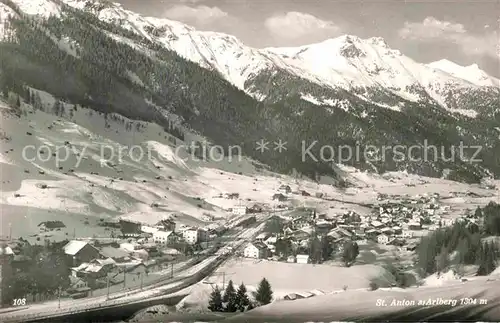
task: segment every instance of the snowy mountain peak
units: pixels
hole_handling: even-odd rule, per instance
[[[373,38],[369,38],[368,40],[371,44],[382,47],[389,48],[389,47],[384,38],[380,37],[371,37]]]
[[[489,86],[500,87],[500,80],[490,76],[484,71],[475,63],[468,66],[462,66],[446,59],[443,59],[426,65],[434,69],[440,70],[446,73],[455,77],[463,79],[475,85],[480,86]]]
[[[59,15],[65,9],[60,6],[60,2],[77,9],[86,11],[104,22],[117,25],[179,55],[208,69],[216,71],[235,86],[251,95],[262,97],[259,93],[253,92],[250,80],[263,71],[281,70],[313,83],[330,88],[341,88],[364,93],[370,101],[380,95],[369,95],[367,89],[374,89],[376,93],[386,92],[414,102],[431,98],[440,105],[445,106],[452,90],[498,86],[500,81],[488,75],[475,64],[465,67],[444,59],[430,64],[421,64],[404,55],[400,51],[391,49],[382,37],[373,37],[365,39],[349,34],[325,40],[321,42],[297,47],[288,47],[258,49],[247,46],[234,36],[218,32],[200,31],[183,23],[162,18],[146,17],[123,8],[120,4],[104,0],[12,0],[23,12],[42,16]],[[129,44],[133,44],[134,40],[118,38]]]
[[[48,18],[51,16],[60,17],[61,13],[60,8],[54,1],[46,0],[12,0],[13,3],[24,13],[28,15],[34,15],[46,18]]]
[[[358,36],[346,34],[346,35],[341,36],[337,38],[337,39],[346,43],[357,43],[361,42],[361,40]]]

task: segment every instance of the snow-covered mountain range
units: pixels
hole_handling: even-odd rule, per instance
[[[282,70],[322,86],[355,91],[359,95],[378,104],[369,93],[371,89],[381,90],[413,102],[431,98],[442,107],[459,111],[475,109],[457,104],[463,94],[479,91],[500,95],[500,80],[490,76],[476,65],[464,67],[444,59],[430,64],[419,63],[388,46],[384,39],[377,37],[366,39],[348,35],[305,46],[288,48],[270,48],[258,49],[247,46],[233,36],[221,33],[206,31],[199,31],[187,25],[171,20],[143,16],[125,9],[119,4],[105,1],[87,0],[12,0],[26,14],[44,17],[61,16],[60,4],[64,3],[74,8],[90,12],[103,21],[117,25],[177,53],[181,56],[205,68],[217,71],[228,81],[257,98],[264,98],[264,93],[254,93],[248,86],[248,80],[265,70]],[[10,10],[2,4],[2,16]]]
[[[290,48],[252,48],[231,35],[208,31],[200,31],[177,21],[143,16],[106,0],[0,0],[0,46],[3,52],[0,62],[0,85],[5,94],[13,90],[29,103],[34,100],[26,94],[26,87],[47,92],[61,100],[105,113],[118,113],[128,118],[154,122],[168,130],[173,121],[219,145],[242,145],[247,155],[280,171],[288,172],[295,170],[307,175],[332,174],[331,160],[320,163],[314,160],[304,162],[301,152],[304,140],[319,140],[322,144],[367,146],[422,145],[427,141],[452,152],[461,141],[471,146],[483,145],[482,164],[472,164],[465,160],[445,160],[437,153],[430,161],[399,160],[385,157],[372,162],[363,156],[346,162],[352,167],[375,171],[402,170],[430,176],[444,176],[454,170],[449,178],[474,181],[500,171],[498,131],[500,127],[500,81],[473,65],[464,67],[445,60],[424,64],[415,61],[389,46],[382,38],[362,39],[352,35],[346,35],[314,44]],[[287,152],[281,155],[273,151],[263,154],[256,153],[254,144],[263,138],[274,140],[287,139],[289,146]],[[320,153],[320,144],[315,149]]]

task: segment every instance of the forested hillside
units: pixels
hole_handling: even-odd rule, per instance
[[[497,237],[500,233],[500,205],[492,202],[490,202],[485,208],[477,208],[473,214],[467,216],[475,222],[457,222],[453,226],[440,229],[427,236],[422,238],[417,251],[418,257],[418,266],[426,274],[432,274],[438,272],[445,272],[451,268],[460,271],[464,266],[473,265],[478,265],[477,275],[487,275],[494,271],[498,265],[497,260],[500,255],[500,251],[497,243],[493,240],[485,243],[484,239],[490,237]]]

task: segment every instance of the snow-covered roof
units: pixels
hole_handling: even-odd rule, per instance
[[[162,250],[163,254],[170,255],[177,255],[181,253],[181,252],[176,249],[171,248],[167,248]]]
[[[69,242],[63,247],[65,254],[70,255],[75,255],[88,244],[87,242],[83,241],[75,240],[73,240]]]
[[[172,231],[158,231],[154,233],[153,232],[153,237],[168,237],[174,232]]]
[[[92,264],[88,264],[90,265],[86,267],[84,271],[87,272],[91,272],[96,273],[102,270],[104,266],[102,265]]]
[[[147,226],[142,226],[141,229],[142,232],[150,233],[154,233],[160,230],[158,229],[160,228]]]
[[[107,258],[105,259],[95,259],[94,261],[98,263],[100,265],[104,265],[115,264],[116,262],[111,258]]]
[[[255,242],[249,243],[246,248],[254,246],[252,247],[254,247],[258,249],[266,249],[269,247],[263,243],[256,241]]]
[[[88,267],[91,264],[87,263],[84,263],[80,264],[80,265],[76,267],[72,267],[71,270],[76,271],[81,271]]]
[[[14,253],[11,247],[7,246],[0,248],[0,255],[13,255]]]
[[[270,237],[265,241],[268,243],[276,243],[277,241],[277,237]]]
[[[101,249],[101,254],[106,257],[109,258],[122,258],[126,257],[130,255],[129,251],[121,248],[107,247],[105,247]]]

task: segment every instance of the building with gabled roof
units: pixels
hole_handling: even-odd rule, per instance
[[[261,242],[252,242],[254,243],[249,243],[245,249],[244,250],[244,257],[248,258],[263,259],[268,257],[269,251],[268,247],[263,243]]]
[[[103,247],[100,252],[102,255],[108,259],[112,259],[115,262],[122,262],[126,261],[127,258],[130,257],[131,251],[126,249],[110,247]]]
[[[153,241],[158,244],[167,245],[169,245],[178,241],[178,238],[176,234],[172,231],[158,231],[153,234]]]
[[[103,258],[102,257],[98,249],[91,245],[86,241],[74,240],[70,240],[65,246],[64,244],[63,250],[67,257],[71,267],[75,267],[83,263],[93,261],[91,260]]]

